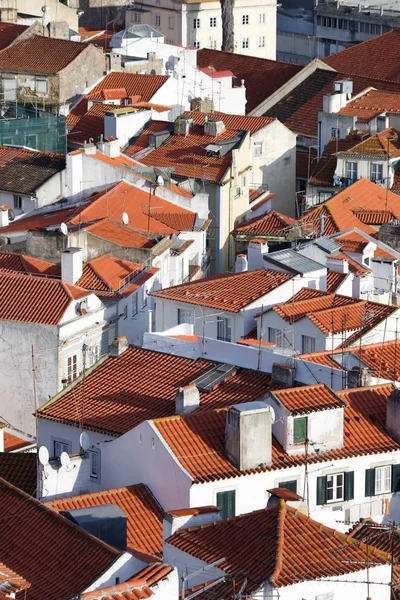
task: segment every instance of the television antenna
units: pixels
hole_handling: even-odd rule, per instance
[[[129,215],[125,212],[123,212],[122,215],[122,220],[124,225],[128,225],[129,223]]]
[[[83,431],[80,435],[80,445],[83,451],[87,451],[90,446],[90,438],[88,434],[88,433]]]
[[[41,446],[39,449],[38,454],[38,458],[41,465],[42,463],[42,466],[46,466],[49,462],[49,452],[46,446]]]

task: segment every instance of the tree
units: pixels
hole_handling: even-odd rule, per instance
[[[234,15],[233,11],[234,7],[234,0],[221,0],[222,31],[222,51],[234,52]]]

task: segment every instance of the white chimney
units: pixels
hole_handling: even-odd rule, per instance
[[[328,271],[332,271],[340,273],[348,274],[349,272],[349,264],[347,260],[345,259],[339,259],[328,257],[327,260],[326,266],[328,270]]]
[[[75,284],[79,280],[82,275],[83,265],[83,254],[81,248],[73,248],[71,247],[62,252],[61,257],[61,276],[62,280],[66,282],[71,284]]]
[[[193,508],[181,509],[169,511],[163,521],[163,540],[165,540],[172,535],[178,530],[202,525],[216,521],[221,520],[218,507],[214,506],[203,506]]]
[[[5,227],[9,225],[9,206],[5,204],[1,205],[0,206],[0,227]]]
[[[83,178],[83,157],[85,152],[80,149],[71,152],[66,155],[66,168],[67,190],[68,190],[67,195],[75,200],[75,197],[81,194],[82,184]]]
[[[245,254],[238,254],[236,258],[235,265],[235,273],[247,272],[248,268],[248,264],[247,257]]]
[[[195,384],[190,384],[179,388],[176,394],[175,401],[175,410],[176,414],[181,415],[189,413],[199,407],[200,403],[200,396],[199,391]]]
[[[212,120],[208,119],[208,121],[204,123],[204,134],[209,136],[216,137],[220,135],[225,129],[225,125],[223,121],[219,120]]]
[[[265,264],[263,258],[264,254],[268,253],[268,243],[261,240],[253,240],[249,242],[248,247],[247,254],[248,270],[251,271],[265,268]]]
[[[272,459],[272,414],[271,407],[260,401],[253,401],[232,406],[228,411],[227,415],[225,433],[225,453],[230,462],[241,471],[255,468],[261,465],[267,465],[271,463]]]
[[[346,93],[338,93],[336,94],[332,94],[324,95],[323,100],[323,112],[332,114],[333,113],[338,113],[342,108],[346,106],[347,102],[347,97]]]
[[[109,352],[110,356],[115,357],[121,355],[129,346],[128,340],[126,336],[120,336],[115,338],[109,348]]]
[[[104,154],[111,158],[115,158],[120,156],[120,143],[118,139],[114,138],[106,138],[104,146]]]
[[[91,139],[89,142],[86,142],[85,140],[84,147],[84,153],[88,155],[92,155],[96,154],[97,150],[96,146]]]

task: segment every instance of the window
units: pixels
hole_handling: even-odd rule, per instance
[[[298,444],[305,443],[307,439],[307,435],[308,417],[297,417],[293,419],[293,443]]]
[[[20,210],[22,210],[22,196],[18,195],[14,195],[14,208]]]
[[[62,441],[58,440],[54,440],[54,457],[60,457],[63,452],[69,453],[70,448],[70,444],[67,442]]]
[[[212,49],[216,50],[217,48],[217,40],[212,40],[210,39],[209,47]]]
[[[263,150],[263,146],[262,142],[254,142],[254,156],[262,156]]]
[[[383,165],[381,164],[375,163],[371,163],[370,166],[370,177],[371,181],[375,182],[379,181],[383,181]]]
[[[144,286],[141,288],[141,292],[142,308],[143,308],[147,306],[147,291],[145,287]]]
[[[132,297],[132,319],[138,312],[138,297],[136,292]]]
[[[155,15],[155,25],[157,26],[161,26],[161,15]]]
[[[331,130],[331,137],[334,138],[340,138],[340,129],[336,127],[332,127]]]
[[[90,477],[93,478],[98,479],[100,474],[100,457],[99,452],[95,451],[91,451],[89,452],[90,458]]]
[[[260,36],[258,39],[258,47],[260,48],[264,48],[265,46],[265,36]]]
[[[318,203],[321,203],[325,201],[331,197],[332,196],[332,192],[320,191],[318,189]]]
[[[242,15],[242,25],[248,25],[249,23],[249,15]]]
[[[248,49],[249,47],[249,39],[247,36],[246,38],[242,38],[242,49]]]
[[[368,469],[365,471],[365,496],[372,496],[385,493],[395,493],[400,491],[400,465],[386,465],[384,466]]]
[[[193,29],[199,29],[200,27],[200,19],[198,18],[194,18],[193,21]]]
[[[185,277],[185,266],[184,259],[182,258],[179,263],[179,272],[180,280],[183,284]]]
[[[174,29],[174,18],[173,16],[169,16],[168,22],[169,24],[169,29]]]
[[[364,260],[364,264],[368,266],[370,265],[370,257],[365,257]]]
[[[3,75],[2,79],[2,83],[4,98],[4,100],[10,100],[12,101],[17,99],[17,83],[15,75]]]
[[[339,474],[334,474],[327,476],[327,502],[335,502],[344,500],[344,473],[337,473]]]
[[[312,353],[315,352],[316,346],[316,338],[310,336],[304,335],[302,335],[302,354]]]
[[[216,504],[220,511],[220,515],[222,519],[226,519],[235,516],[236,512],[235,510],[236,498],[235,499],[236,494],[235,490],[230,490],[232,491],[220,492],[216,494]]]
[[[195,41],[193,44],[193,47],[197,49],[201,48],[200,47],[200,43],[199,41]]]
[[[358,164],[354,162],[348,162],[347,160],[346,165],[346,178],[351,180],[353,182],[357,180]]]
[[[348,472],[331,474],[326,476],[317,477],[317,505],[323,505],[323,504],[350,500],[354,498],[354,472]]]
[[[48,83],[47,78],[36,78],[36,92],[38,93],[42,93],[47,94],[48,90]]]
[[[141,23],[141,15],[138,13],[134,13],[134,22],[137,23]]]
[[[246,176],[242,176],[242,187],[246,187]]]
[[[382,131],[387,128],[387,120],[385,116],[378,116],[377,119],[377,130],[378,132]]]
[[[210,25],[210,27],[214,27],[214,29],[217,25],[217,18],[215,17],[211,17],[209,21]]]
[[[78,375],[77,356],[78,355],[73,355],[67,358],[67,379],[68,383],[72,382]]]
[[[280,482],[278,486],[280,488],[285,488],[295,493],[297,493],[297,480],[290,480],[292,481]]]
[[[194,324],[194,314],[193,310],[189,309],[184,309],[178,308],[178,323],[179,325],[184,323],[193,324]]]
[[[218,317],[217,324],[217,339],[222,341],[231,342],[231,319],[229,318],[222,317]]]
[[[91,366],[96,363],[99,359],[100,350],[99,345],[100,344],[95,344],[92,346],[88,346],[86,352],[84,356],[86,363],[85,361],[85,366],[86,368]]]
[[[266,22],[266,17],[265,13],[260,13],[259,16],[259,24],[265,24]]]
[[[276,328],[268,327],[268,340],[269,342],[274,344],[279,347],[283,347],[283,334],[282,330]]]

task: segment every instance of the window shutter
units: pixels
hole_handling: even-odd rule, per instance
[[[365,496],[371,496],[375,495],[375,469],[373,468],[371,469],[366,469],[365,474]]]
[[[394,492],[399,492],[400,490],[400,464],[397,464],[392,466],[392,484],[391,491]]]
[[[279,483],[279,488],[285,488],[295,493],[297,493],[297,480],[290,480],[292,481],[288,481]]]
[[[346,500],[350,500],[354,498],[354,472],[345,472],[345,478],[344,495],[344,499]]]
[[[217,507],[220,509],[220,514],[223,520],[224,519],[235,516],[235,498],[236,494],[235,490],[225,492],[217,493],[216,500]]]
[[[100,352],[101,356],[102,356],[108,352],[109,346],[109,334],[108,329],[102,331],[101,339]]]
[[[327,477],[325,476],[320,476],[322,477],[317,477],[317,502],[316,500],[317,505],[322,505],[326,503],[327,495]]]
[[[293,421],[293,440],[294,444],[303,443],[306,441],[307,435],[307,417],[296,417]]]

